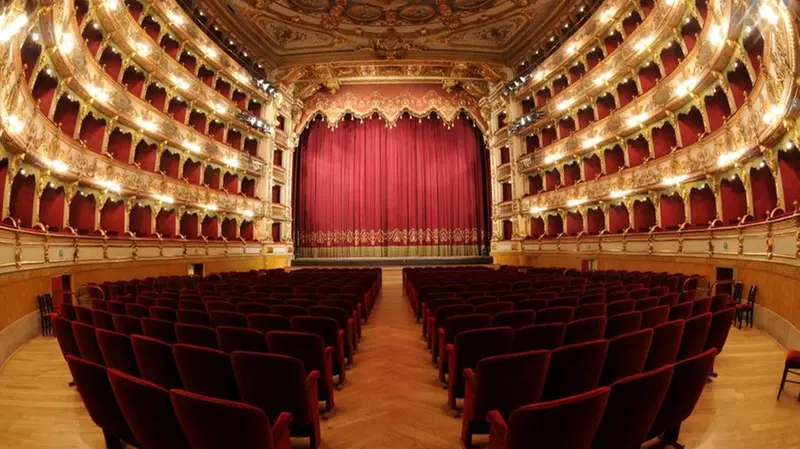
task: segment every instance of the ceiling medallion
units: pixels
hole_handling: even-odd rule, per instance
[[[400,37],[395,34],[394,29],[389,29],[386,37],[372,39],[369,46],[361,47],[362,50],[372,50],[378,59],[391,60],[400,59],[407,55],[408,52],[416,50],[425,50],[425,48],[411,42]]]

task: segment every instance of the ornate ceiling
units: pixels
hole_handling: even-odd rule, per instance
[[[291,66],[350,61],[356,67],[358,61],[379,60],[474,62],[492,63],[501,65],[550,36],[551,31],[566,21],[569,13],[580,7],[583,2],[572,0],[197,0],[199,6],[213,18],[213,24],[230,34],[243,47],[272,69],[284,69]]]

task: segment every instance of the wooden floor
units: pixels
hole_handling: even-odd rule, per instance
[[[364,337],[344,388],[336,393],[337,408],[323,424],[323,447],[330,449],[381,448],[413,449],[417,448],[452,449],[459,448],[458,437],[461,424],[446,407],[446,391],[440,386],[408,304],[402,294],[400,268],[391,268],[384,271],[382,295],[364,331]],[[800,404],[797,400],[800,387],[790,385],[780,401],[775,400],[785,352],[773,339],[760,331],[734,329],[715,367],[720,376],[708,385],[695,412],[682,428],[681,439],[690,448],[750,448],[800,448]],[[0,448],[104,448],[101,434],[88,417],[75,390],[67,386],[70,376],[54,338],[38,338],[27,344],[0,369]]]

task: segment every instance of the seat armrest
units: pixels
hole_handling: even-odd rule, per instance
[[[473,391],[477,391],[477,379],[474,372],[471,368],[465,368],[463,372],[464,378],[465,378],[465,382]]]
[[[493,410],[488,412],[486,418],[490,425],[492,433],[494,433],[501,437],[505,440],[507,434],[508,428],[507,424],[501,414],[497,410]]]
[[[445,337],[445,329],[443,328],[438,328],[438,334],[439,338],[444,339]]]
[[[290,431],[289,427],[293,420],[292,414],[287,412],[281,412],[276,421],[272,423],[271,434],[272,439],[274,443],[284,441],[289,441]]]
[[[314,370],[309,373],[307,377],[306,384],[306,388],[309,389],[316,385],[318,380],[320,376],[320,372],[316,370]]]
[[[334,348],[330,346],[326,346],[324,354],[324,364],[326,373],[322,374],[327,378],[326,383],[330,383],[332,386],[333,380],[333,358],[332,360]]]

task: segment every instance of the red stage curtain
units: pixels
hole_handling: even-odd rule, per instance
[[[477,255],[482,253],[488,242],[487,175],[484,150],[479,130],[463,114],[448,130],[439,118],[430,119],[402,118],[390,129],[382,119],[376,117],[362,121],[345,119],[333,130],[322,120],[314,121],[302,137],[296,176],[295,205],[296,239],[299,257],[380,257]]]

